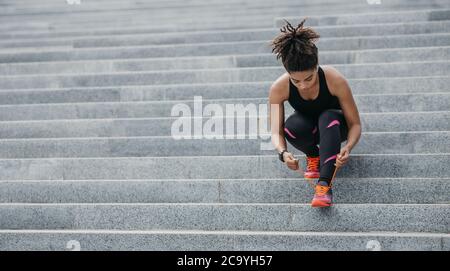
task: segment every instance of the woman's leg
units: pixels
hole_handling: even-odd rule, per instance
[[[318,130],[313,119],[307,117],[296,111],[288,117],[284,124],[284,135],[287,141],[297,149],[303,152],[309,157],[319,157],[319,152],[315,135],[318,131]]]
[[[319,182],[325,182],[329,185],[335,169],[334,165],[338,154],[340,153],[341,142],[347,140],[348,132],[347,124],[344,116],[341,110],[330,109],[325,111],[319,116],[318,121],[320,144],[320,175]]]

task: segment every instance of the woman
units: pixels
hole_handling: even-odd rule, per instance
[[[318,50],[314,41],[320,37],[313,29],[303,27],[304,19],[295,29],[288,21],[281,29],[281,33],[272,41],[272,51],[277,55],[277,59],[281,58],[283,65],[287,72],[282,75],[272,84],[269,95],[270,109],[270,121],[272,137],[272,141],[279,154],[280,160],[286,164],[289,169],[298,170],[298,161],[286,148],[286,139],[292,146],[305,153],[307,168],[304,173],[304,177],[310,179],[318,178],[312,203],[312,207],[326,207],[332,205],[332,197],[331,182],[336,170],[347,163],[351,151],[359,140],[361,133],[361,126],[359,114],[348,83],[342,74],[331,66],[318,66]],[[284,101],[288,102],[296,111],[284,121]],[[341,142],[347,140],[346,144],[341,150]]]

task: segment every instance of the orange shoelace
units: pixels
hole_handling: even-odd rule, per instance
[[[319,196],[323,196],[329,191],[330,187],[328,186],[317,185],[315,188],[315,193]]]
[[[317,171],[319,170],[320,158],[321,157],[314,157],[316,158],[308,157],[307,158],[307,171]]]

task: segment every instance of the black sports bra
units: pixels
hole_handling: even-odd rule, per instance
[[[330,93],[328,89],[324,72],[320,66],[318,67],[319,81],[319,93],[318,97],[314,100],[305,100],[301,97],[297,88],[289,79],[289,97],[288,101],[291,106],[297,111],[308,116],[313,117],[317,117],[324,111],[328,109],[341,109],[338,98]]]

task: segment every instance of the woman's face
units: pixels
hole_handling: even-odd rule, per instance
[[[293,84],[299,89],[302,91],[305,91],[311,89],[314,85],[316,83],[318,74],[317,71],[317,67],[315,68],[310,70],[298,72],[291,72],[290,75],[290,79]]]

